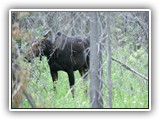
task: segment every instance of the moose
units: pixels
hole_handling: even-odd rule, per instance
[[[33,58],[38,57],[40,57],[40,61],[42,57],[42,56],[46,56],[48,61],[49,66],[51,75],[52,77],[54,90],[56,91],[56,88],[55,83],[58,79],[58,75],[57,72],[61,70],[67,72],[69,80],[70,90],[71,88],[72,95],[74,98],[74,86],[75,82],[74,71],[78,70],[81,76],[84,78],[86,77],[89,69],[89,45],[90,47],[89,37],[76,36],[72,36],[70,37],[61,32],[57,32],[53,38],[53,34],[50,30],[40,39],[38,39],[33,42],[30,48],[27,52],[26,59],[29,61],[27,62],[31,62]]]

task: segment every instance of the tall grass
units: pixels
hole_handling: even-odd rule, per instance
[[[30,77],[31,78],[28,84],[27,90],[29,91],[32,96],[38,107],[49,108],[88,108],[90,107],[89,98],[89,79],[88,77],[88,81],[84,82],[79,74],[78,70],[74,72],[75,78],[75,98],[72,98],[72,95],[69,88],[69,83],[67,74],[65,72],[61,71],[58,72],[58,80],[56,85],[57,87],[57,91],[56,93],[53,89],[53,84],[46,58],[44,56],[42,62],[40,62],[38,58],[34,60],[34,64],[26,63],[26,66],[31,65],[32,69]],[[148,108],[148,82],[138,76],[127,70],[117,63],[116,62],[112,62],[112,83],[113,87],[112,89],[113,99],[112,97],[113,104],[113,108]],[[129,52],[127,46],[125,47],[127,48],[119,48],[118,50],[112,51],[112,55],[117,58],[121,61],[145,75],[148,76],[148,55],[142,48],[138,51],[134,52]],[[104,107],[106,108],[108,107],[107,103],[108,99],[107,90],[107,86],[103,84],[103,91]],[[103,69],[103,74],[104,72],[103,79],[106,84],[107,82],[107,64],[104,64]],[[29,108],[31,107],[27,100],[24,97],[24,100],[20,107],[25,108]],[[88,93],[86,93],[86,89],[88,89]],[[106,60],[106,58],[104,55],[104,60]]]

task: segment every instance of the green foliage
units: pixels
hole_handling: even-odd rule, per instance
[[[85,93],[87,87],[89,93],[89,80],[85,83],[80,76],[78,71],[75,72],[76,83],[75,86],[75,98],[72,98],[72,95],[69,88],[69,84],[68,77],[66,73],[62,71],[58,72],[57,91],[57,92],[53,91],[53,84],[50,73],[46,58],[44,56],[42,62],[39,61],[39,58],[35,59],[34,60],[34,64],[28,64],[32,65],[31,78],[32,78],[30,81],[27,89],[29,90],[38,107],[53,108],[88,108],[90,107],[89,98],[89,94]],[[113,89],[112,87],[113,101],[113,108],[147,108],[148,106],[148,82],[138,76],[127,70],[115,62],[112,62],[112,81]],[[135,52],[129,53],[128,50],[129,45],[124,48],[118,48],[118,50],[112,52],[113,56],[120,59],[121,61],[126,62],[126,64],[142,73],[147,75],[148,73],[148,66],[145,65],[148,61],[148,56],[146,52],[141,49]],[[103,85],[104,103],[104,107],[106,108],[109,106],[107,105],[108,97],[107,88],[105,84]],[[21,103],[21,108],[29,108],[31,107],[27,100],[25,98],[22,105]],[[107,77],[107,67],[106,63],[103,67],[104,76],[103,76],[106,83]],[[121,54],[119,53],[123,53],[123,57]],[[105,57],[103,57],[104,59],[105,61]]]
[[[47,63],[47,59],[44,57],[42,62],[39,61],[39,58],[35,59],[34,62],[37,65],[30,64],[30,66],[33,65],[32,68],[31,74],[32,78],[30,81],[27,89],[30,91],[31,95],[35,101],[37,106],[39,107],[52,108],[84,108],[89,107],[89,97],[85,92],[85,88],[84,82],[80,76],[78,71],[75,72],[76,83],[75,86],[75,96],[77,96],[73,99],[69,88],[69,84],[68,77],[66,73],[61,71],[58,73],[57,90],[57,92],[56,93],[53,89],[53,84],[49,69],[49,67]],[[23,104],[21,104],[21,107],[24,108],[29,108],[31,107],[27,100],[28,99],[24,99]],[[85,82],[85,84],[89,85],[88,84],[88,82]],[[39,69],[36,68],[41,68]]]
[[[48,29],[48,27],[44,26],[39,26],[34,29],[34,33],[35,37],[41,37],[44,31]]]
[[[19,12],[19,14],[17,18],[20,20],[23,20],[31,14],[28,12]]]
[[[114,62],[112,62],[112,73],[113,91],[113,106],[116,108],[148,108],[148,82],[146,81],[142,78],[138,76],[127,70],[118,64]],[[147,76],[148,76],[148,65],[145,64],[148,64],[148,53],[147,53],[142,49],[140,49],[134,52],[132,51],[131,53],[127,51],[129,46],[126,45],[125,48],[120,48],[117,50],[113,52],[113,56],[117,58],[132,68]],[[123,57],[121,54],[119,53],[123,53]]]

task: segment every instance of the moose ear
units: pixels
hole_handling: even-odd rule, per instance
[[[42,36],[45,38],[47,38],[51,33],[51,31],[49,30]]]
[[[43,35],[43,39],[45,39],[49,37],[52,37],[52,34],[51,30],[49,30]]]

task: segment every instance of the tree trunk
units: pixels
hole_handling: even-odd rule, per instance
[[[90,104],[92,108],[103,108],[102,90],[101,88],[102,84],[99,76],[99,64],[100,60],[99,60],[100,55],[98,49],[98,48],[100,45],[98,42],[99,37],[98,36],[98,17],[96,12],[91,12],[90,15],[90,34],[91,32],[90,39],[90,44],[91,48],[90,46],[91,51],[90,60]]]
[[[107,53],[108,67],[108,75],[107,80],[108,94],[108,107],[111,108],[112,108],[112,88],[111,73],[111,47],[110,32],[110,14],[108,11],[107,16]]]

